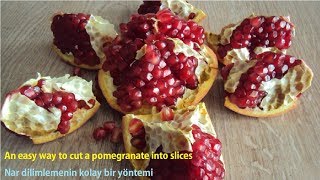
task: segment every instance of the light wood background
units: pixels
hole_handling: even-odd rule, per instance
[[[208,14],[208,18],[203,22],[203,26],[208,30],[218,33],[224,25],[238,21],[252,13],[270,15],[290,15],[292,20],[296,25],[296,36],[288,53],[304,59],[314,71],[315,76],[312,87],[302,96],[299,107],[288,113],[276,118],[257,119],[243,116],[230,111],[223,106],[223,93],[221,77],[217,79],[208,95],[204,98],[217,133],[223,144],[223,152],[226,169],[226,179],[320,179],[320,114],[319,110],[320,98],[319,90],[320,83],[319,79],[320,29],[319,14],[320,2],[192,2]],[[105,17],[115,24],[128,21],[129,14],[135,12],[140,2],[134,2],[1,2],[1,57],[1,103],[6,92],[17,87],[28,79],[36,77],[36,72],[52,76],[61,76],[72,71],[72,67],[59,60],[57,56],[51,49],[52,36],[49,19],[55,11],[76,12],[83,12],[95,14]],[[66,169],[85,169],[90,168],[94,169],[111,168],[118,170],[126,168],[132,168],[128,161],[119,162],[111,161],[99,161],[93,162],[71,160],[54,162],[46,161],[11,161],[3,159],[4,152],[50,152],[54,153],[63,152],[124,152],[123,145],[115,145],[107,141],[101,142],[95,142],[92,137],[93,129],[107,120],[113,120],[120,122],[121,115],[113,110],[104,102],[98,113],[80,129],[68,136],[44,145],[34,145],[26,138],[17,136],[1,126],[1,161],[2,169],[8,167],[15,169],[29,168]],[[94,72],[86,72],[86,79],[93,79]],[[36,178],[40,179],[56,179],[54,178]]]

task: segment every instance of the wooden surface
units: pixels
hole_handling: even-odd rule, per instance
[[[223,152],[226,168],[226,179],[319,179],[320,175],[320,115],[319,108],[320,100],[319,88],[320,84],[319,79],[320,30],[319,13],[320,2],[192,2],[197,6],[201,8],[208,14],[208,18],[202,23],[207,30],[218,32],[224,25],[238,21],[254,12],[258,14],[275,15],[290,15],[292,20],[296,25],[296,36],[288,53],[304,59],[314,71],[315,76],[312,87],[301,97],[300,106],[291,112],[276,118],[258,119],[238,115],[224,108],[222,82],[219,76],[210,92],[204,99],[216,130],[223,144]],[[72,67],[59,60],[57,56],[51,49],[52,34],[50,30],[49,19],[53,13],[60,10],[70,12],[84,12],[100,15],[108,19],[115,24],[127,21],[129,16],[138,6],[141,2],[1,2],[2,25],[1,30],[1,54],[2,58],[1,65],[1,103],[6,92],[17,87],[28,79],[36,77],[36,72],[52,76],[61,76],[72,71]],[[20,169],[25,167],[55,169],[81,169],[91,168],[95,169],[110,168],[117,170],[127,168],[132,169],[127,160],[120,163],[113,161],[98,161],[94,163],[83,161],[58,161],[53,163],[49,161],[11,161],[2,159],[5,151],[17,152],[124,152],[123,145],[115,145],[107,141],[103,142],[95,142],[92,137],[93,129],[107,120],[120,121],[121,115],[110,109],[104,102],[98,113],[86,124],[81,128],[67,137],[42,145],[34,145],[26,138],[17,136],[1,126],[1,149],[2,153],[1,160],[2,169],[6,167]],[[93,79],[94,71],[86,74],[87,79]]]

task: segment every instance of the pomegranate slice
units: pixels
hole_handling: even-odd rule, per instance
[[[190,100],[194,99],[201,100],[204,95],[210,87],[214,79],[217,66],[214,54],[203,45],[204,37],[204,29],[193,21],[181,19],[168,9],[164,9],[154,14],[150,13],[145,15],[136,14],[132,15],[129,22],[120,24],[120,28],[121,34],[115,38],[110,45],[105,46],[104,50],[106,55],[106,60],[99,73],[99,84],[105,97],[111,106],[117,110],[125,113],[127,112],[148,113],[154,106],[160,111],[162,107],[178,105],[180,100],[184,101],[183,96],[186,92],[192,91],[193,95],[197,94],[198,90],[204,88],[199,98],[190,98]],[[203,74],[210,72],[205,76],[210,77],[202,82],[200,78]],[[203,82],[208,80],[208,83]],[[200,85],[205,84],[205,87]]]
[[[260,112],[260,116],[268,115],[274,113],[278,110],[282,112],[290,107],[297,100],[298,96],[307,89],[308,89],[311,84],[312,76],[312,71],[303,61],[292,56],[279,53],[265,52],[256,56],[256,59],[248,62],[239,62],[227,66],[222,69],[222,75],[225,82],[225,90],[227,94],[227,100],[238,107],[240,112],[242,108],[243,111],[247,110]],[[252,116],[259,116],[259,114],[257,115],[253,113]]]
[[[149,161],[145,160],[138,163],[134,160],[131,162],[136,169],[148,170],[153,169],[154,174],[151,179],[203,179],[223,179],[225,171],[221,153],[221,142],[215,136],[214,130],[204,104],[200,103],[197,107],[189,107],[187,111],[183,109],[175,112],[175,118],[171,121],[161,121],[161,113],[146,115],[133,115],[131,114],[124,116],[123,120],[124,134],[124,144],[127,152],[130,153],[134,152],[157,153],[167,154],[169,158],[167,159],[152,159]],[[132,134],[132,129],[142,129],[146,131],[144,136],[137,137]],[[137,123],[142,124],[142,127],[136,128]],[[193,117],[198,117],[196,121],[191,120]]]
[[[139,6],[138,13],[140,14],[157,13],[158,11],[163,9],[168,8],[178,16],[185,19],[188,19],[192,20],[196,22],[200,22],[202,20],[206,17],[205,13],[201,10],[196,8],[186,1],[184,0],[173,0],[175,1],[167,0],[158,0],[152,1],[144,0],[142,5]]]
[[[235,25],[231,25],[224,27],[220,35],[209,34],[208,39],[209,44],[215,51],[218,55],[218,59],[224,64],[229,64],[239,60],[245,61],[255,59],[256,55],[266,51],[279,52],[284,52],[291,46],[291,42],[294,35],[294,25],[290,22],[289,17],[277,16],[254,16],[254,15],[244,19],[242,22]]]
[[[62,58],[64,60],[74,65],[82,68],[93,69],[98,69],[101,65],[105,57],[105,56],[102,50],[104,44],[109,42],[117,35],[112,24],[98,16],[94,16],[89,14],[80,13],[76,14],[70,14],[58,13],[53,16],[52,20],[51,29],[53,33],[54,37],[54,49]]]
[[[91,117],[96,112],[100,105],[99,103],[95,103],[95,105],[88,105],[89,109],[83,110],[79,104],[81,100],[86,104],[91,102],[91,100],[95,100],[90,83],[76,76],[70,77],[70,74],[59,78],[42,77],[38,77],[38,79],[32,79],[28,81],[22,86],[9,95],[6,99],[1,112],[1,120],[3,121],[7,128],[18,134],[29,136],[35,144],[51,141],[73,131],[79,127]],[[84,91],[79,91],[79,89],[87,89]],[[11,112],[15,110],[15,114]],[[76,120],[72,118],[76,116]]]

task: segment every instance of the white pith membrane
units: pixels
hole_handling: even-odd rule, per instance
[[[7,96],[3,105],[1,113],[1,119],[4,123],[7,128],[17,133],[22,135],[33,136],[37,136],[47,134],[56,131],[61,117],[61,112],[58,108],[54,107],[49,108],[50,112],[44,108],[37,105],[34,101],[23,95],[19,92],[17,92],[8,96]],[[92,107],[92,104],[87,102],[91,99],[96,99],[92,92],[92,81],[89,82],[79,77],[75,76],[70,77],[69,73],[59,78],[51,78],[50,76],[42,77],[39,73],[37,79],[30,79],[21,86],[29,85],[33,86],[37,84],[38,80],[43,79],[45,80],[45,84],[42,86],[41,91],[51,93],[54,91],[52,90],[59,91],[67,92],[75,94],[75,100],[84,100],[88,106]]]
[[[173,12],[180,17],[184,18],[184,19],[188,20],[190,13],[195,13],[196,16],[201,10],[196,8],[192,5],[184,0],[161,0],[161,3],[160,10],[168,8]]]
[[[196,125],[200,128],[202,132],[210,134],[216,138],[216,133],[212,124],[204,103],[200,103],[196,106],[191,106],[187,108],[175,111],[174,119],[171,121],[162,121],[160,113],[156,113],[147,115],[141,115],[127,114],[125,117],[130,120],[134,118],[140,119],[143,124],[145,129],[145,133],[146,147],[144,152],[148,153],[155,152],[158,147],[162,146],[162,151],[166,153],[170,153],[176,151],[185,151],[192,152],[192,145],[195,141],[193,137],[192,130],[192,125]],[[149,160],[144,164],[148,165],[150,160]],[[220,159],[222,160],[222,155]]]
[[[249,59],[250,55],[249,50],[246,48],[242,48],[238,49],[233,49],[227,52],[227,55],[223,58],[225,59],[229,62],[233,63],[237,61],[246,61]],[[225,45],[230,43],[230,39],[232,35],[234,30],[241,24],[243,20],[236,24],[229,27],[223,29],[220,35],[219,34],[218,42],[211,42],[217,45]],[[275,47],[257,47],[253,50],[257,55],[268,51],[276,53],[280,53],[281,52],[285,54],[286,53],[286,49],[281,50]],[[279,16],[288,22],[290,22],[290,17],[288,16]],[[247,18],[251,19],[258,16],[256,16],[256,15],[252,15]],[[295,35],[295,29],[293,29],[292,32],[292,37],[296,36]],[[264,17],[269,17],[267,16],[266,16]]]
[[[208,64],[207,65],[208,54],[206,48],[201,48],[199,52],[196,51],[192,48],[179,39],[177,38],[167,38],[171,40],[176,44],[173,51],[177,54],[182,53],[184,53],[186,57],[190,57],[193,56],[197,58],[198,60],[198,65],[196,69],[195,68],[195,73],[198,79],[199,83],[200,84],[205,81],[206,81],[208,77],[203,74],[209,74],[210,68]],[[183,104],[183,100],[188,99],[194,99],[198,88],[193,90],[186,88],[183,96],[177,99],[176,106],[181,106],[181,108]],[[109,93],[109,97],[111,97],[112,101],[116,102],[116,97],[113,96],[113,92],[116,91],[117,87],[113,84],[113,79],[111,76],[109,71],[105,72],[107,74],[107,78],[105,78],[105,82],[108,86],[110,90]],[[138,60],[146,54],[146,45],[143,45],[137,52],[136,56],[136,60]],[[152,107],[153,111],[156,111],[156,107],[154,106]]]
[[[269,111],[281,108],[286,106],[292,103],[297,99],[297,95],[307,90],[311,85],[313,75],[311,69],[302,61],[300,65],[297,65],[289,69],[287,73],[280,79],[274,78],[269,81],[261,83],[259,90],[267,92],[267,94],[262,100],[259,107],[253,108],[255,110]],[[257,60],[253,60],[248,62],[240,62],[235,63],[229,73],[228,78],[225,82],[224,87],[226,91],[230,93],[234,93],[239,83],[239,80],[242,74],[247,72],[249,68],[254,66],[257,62]],[[252,109],[247,107],[246,109]]]
[[[86,31],[88,34],[90,38],[90,42],[92,47],[96,53],[98,57],[102,60],[106,57],[103,51],[103,47],[104,43],[112,41],[117,35],[117,33],[114,28],[114,25],[112,24],[107,20],[106,20],[99,16],[90,15],[90,17],[85,27]]]

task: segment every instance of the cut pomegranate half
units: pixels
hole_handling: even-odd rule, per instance
[[[173,0],[175,1],[169,0],[158,0],[152,1],[144,0],[142,6],[141,4],[138,10],[138,13],[141,14],[156,13],[161,10],[164,9],[168,8],[178,16],[187,20],[189,19],[198,22],[202,21],[206,16],[206,14],[200,9],[196,8],[185,0]]]
[[[100,87],[109,104],[115,109],[124,113],[130,112],[135,113],[150,113],[154,107],[159,111],[166,106],[183,107],[198,103],[209,90],[215,78],[217,71],[217,61],[214,53],[203,44],[204,36],[203,28],[194,22],[184,20],[176,16],[170,11],[166,9],[160,11],[156,14],[138,15],[132,15],[130,22],[124,24],[120,24],[121,35],[114,39],[111,45],[105,47],[105,51],[107,58],[98,76]],[[170,33],[174,30],[178,31],[174,34]],[[173,27],[174,26],[179,26],[179,30]],[[188,97],[183,96],[188,93]]]
[[[95,16],[88,14],[79,13],[77,14],[72,14],[58,13],[53,16],[52,20],[51,29],[53,33],[54,37],[53,44],[53,48],[62,59],[67,62],[75,66],[88,69],[100,69],[102,64],[105,59],[105,56],[102,50],[104,44],[110,42],[117,34],[115,30],[113,25],[108,21],[104,19],[99,16]]]
[[[170,121],[161,121],[161,113],[144,115],[137,115],[129,114],[123,117],[122,125],[123,127],[123,136],[125,148],[128,153],[137,153],[141,152],[148,153],[161,153],[168,154],[168,159],[134,160],[130,160],[136,170],[148,170],[153,169],[154,174],[150,179],[175,179],[179,180],[192,179],[223,179],[225,171],[221,153],[221,142],[217,138],[209,116],[204,103],[200,103],[197,107],[192,106],[188,108],[175,111],[174,119]],[[144,132],[137,135],[136,132]],[[137,124],[142,124],[142,126],[137,126]]]
[[[310,87],[313,76],[312,70],[301,60],[289,55],[281,54],[283,53],[264,52],[264,53],[257,55],[255,59],[247,62],[243,62],[237,61],[236,63],[226,66],[222,70],[222,76],[225,82],[224,87],[227,94],[225,106],[232,110],[245,115],[259,117],[277,115],[289,110],[294,106],[298,98],[305,91]]]
[[[57,78],[45,77],[40,76],[36,79],[29,80],[16,90],[15,90],[7,96],[3,105],[1,113],[1,119],[7,128],[18,134],[29,136],[35,144],[45,143],[56,139],[72,132],[78,128],[94,115],[100,105],[96,99],[92,92],[92,83],[76,76],[65,75],[65,76]],[[80,104],[83,103],[88,107],[86,108]]]
[[[236,61],[243,61],[255,59],[256,55],[267,51],[278,52],[285,52],[291,46],[291,42],[295,32],[294,25],[290,21],[289,17],[277,16],[258,16],[252,15],[239,23],[235,25],[231,24],[223,28],[220,34],[216,35],[212,33],[208,33],[207,40],[211,48],[216,52],[218,56],[218,60],[222,63],[226,65],[232,63]]]

